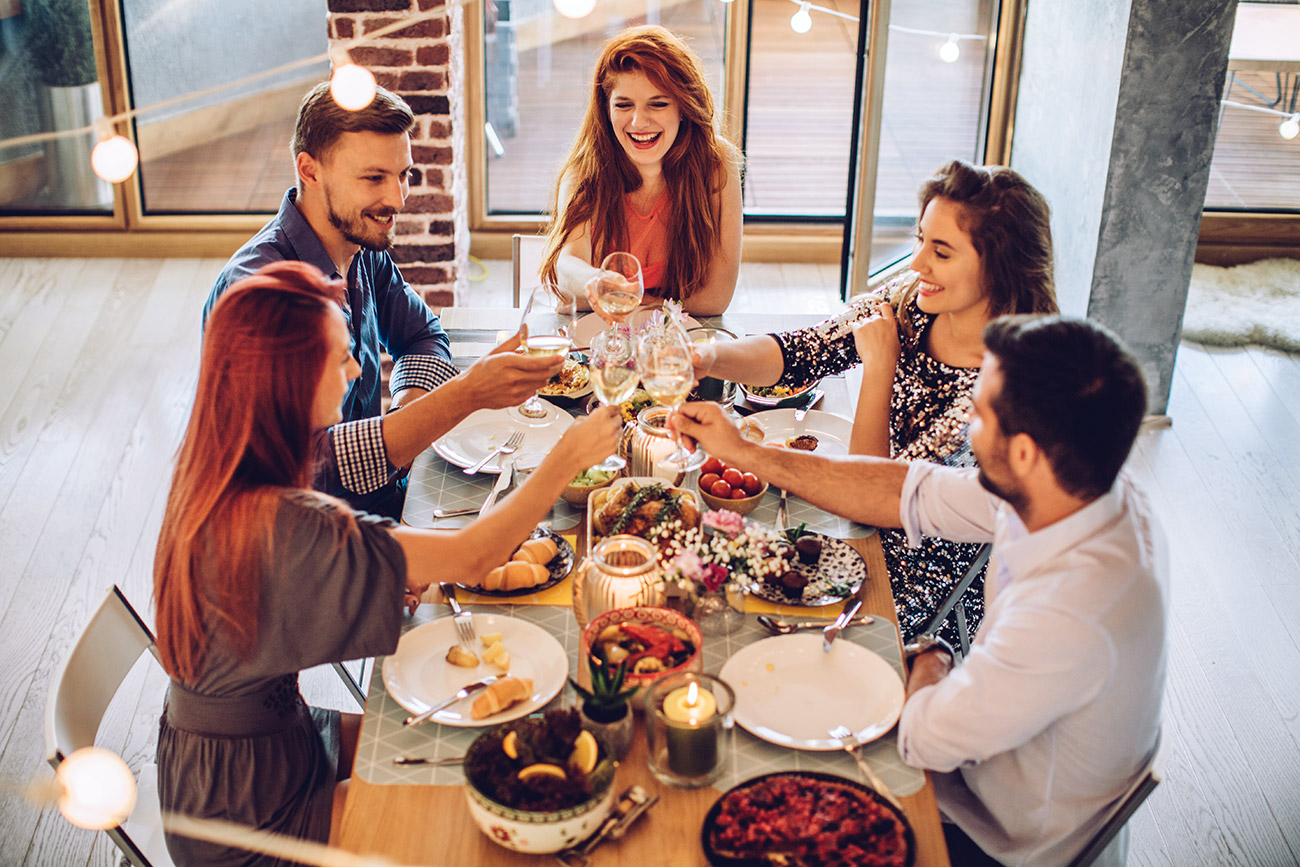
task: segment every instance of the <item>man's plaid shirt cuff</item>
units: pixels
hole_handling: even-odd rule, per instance
[[[354,422],[336,424],[331,430],[332,442],[342,487],[356,494],[366,494],[379,489],[388,481],[388,464],[382,431],[383,417],[373,417]]]
[[[430,355],[407,355],[397,360],[394,365],[390,379],[390,392],[395,395],[407,388],[416,387],[428,391],[433,391],[440,385],[459,374],[459,369],[451,362],[438,356]]]

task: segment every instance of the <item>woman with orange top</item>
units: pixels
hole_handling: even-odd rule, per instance
[[[642,264],[646,301],[680,300],[687,312],[702,315],[722,314],[732,300],[739,268],[742,227],[740,153],[721,136],[701,62],[679,37],[662,27],[650,25],[628,29],[608,42],[596,64],[591,98],[582,126],[558,180],[541,276],[587,308],[586,285],[609,252],[630,251]]]

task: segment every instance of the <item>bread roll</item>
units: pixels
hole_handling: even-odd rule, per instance
[[[494,591],[503,589],[505,572],[506,570],[505,566],[499,566],[490,571],[485,578],[482,585],[485,590]]]
[[[529,698],[533,690],[533,680],[526,678],[507,677],[490,684],[472,702],[471,713],[472,719],[481,719],[500,712],[516,702]]]
[[[549,577],[549,572],[545,567],[532,563],[513,561],[504,566],[504,575],[501,590],[514,590],[533,587],[545,582]]]
[[[527,540],[512,556],[512,561],[528,562],[543,565],[548,563],[558,554],[558,548],[554,540],[548,537]]]

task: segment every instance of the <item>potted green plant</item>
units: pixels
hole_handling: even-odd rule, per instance
[[[571,678],[570,682],[582,699],[579,709],[585,726],[604,736],[617,757],[622,758],[630,747],[633,735],[633,716],[628,702],[639,689],[635,686],[624,688],[624,682],[627,672],[627,663],[621,663],[616,666],[608,665],[594,655],[589,655],[588,660],[591,688],[585,688]]]

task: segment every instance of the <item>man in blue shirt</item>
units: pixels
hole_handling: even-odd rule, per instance
[[[380,87],[371,105],[355,113],[337,106],[325,81],[308,93],[299,109],[293,147],[298,184],[287,192],[277,215],[232,257],[216,280],[203,311],[203,320],[228,286],[273,261],[301,260],[347,283],[345,313],[361,373],[343,400],[343,422],[319,433],[315,488],[342,498],[361,510],[399,518],[405,494],[405,469],[419,452],[477,409],[517,406],[561,369],[563,357],[527,357],[514,354],[518,337],[505,342],[461,374],[450,360],[450,343],[436,316],[406,282],[389,254],[397,215],[406,201],[412,164],[409,135],[415,115],[400,97]],[[390,384],[395,412],[381,416],[381,347],[395,359]]]

